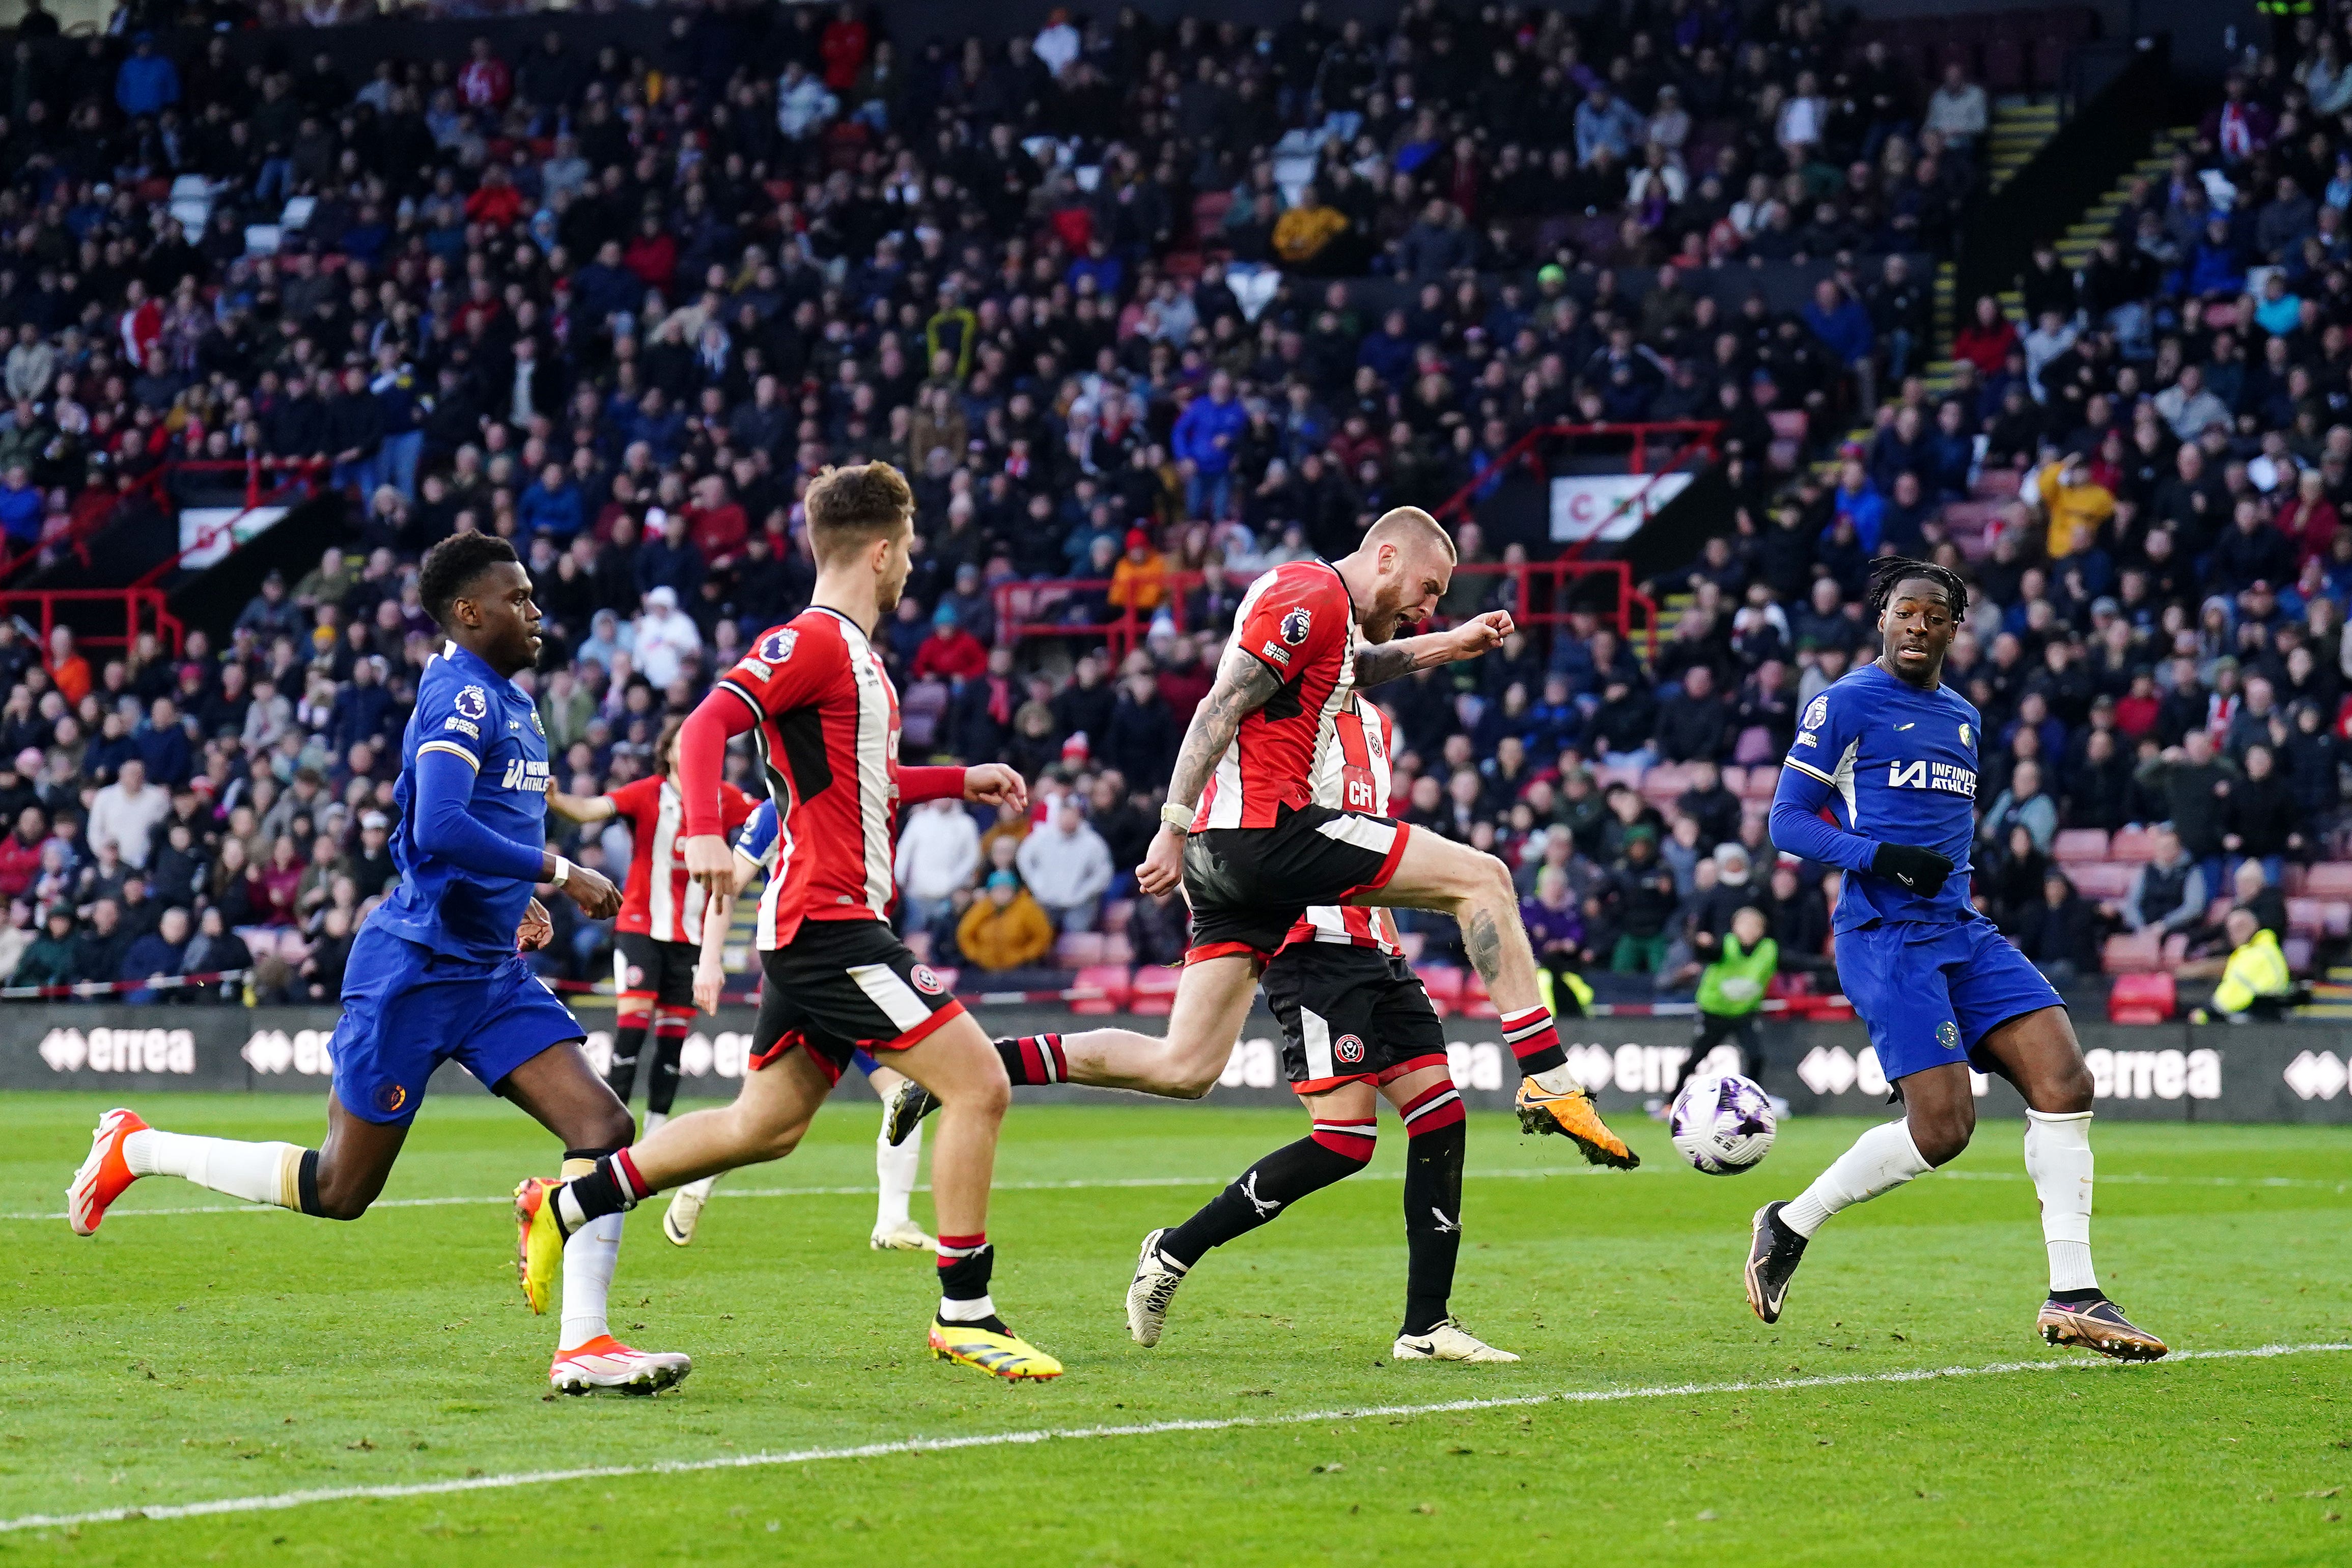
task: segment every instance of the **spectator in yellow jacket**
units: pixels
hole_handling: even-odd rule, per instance
[[[2047,518],[2047,554],[2053,562],[2093,547],[2100,530],[2115,513],[2116,500],[2110,490],[2092,477],[2087,461],[2079,454],[2071,454],[2043,466],[2029,479],[2021,497],[2031,510]]]
[[[957,943],[967,962],[991,973],[1040,963],[1054,948],[1055,933],[1050,920],[1012,871],[998,870],[989,877],[983,897],[974,901],[960,920],[957,929]]]

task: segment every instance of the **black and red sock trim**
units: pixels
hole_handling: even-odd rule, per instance
[[[1050,1033],[999,1039],[993,1043],[1005,1067],[1008,1078],[1013,1086],[1036,1087],[1067,1083],[1068,1071],[1062,1035]]]
[[[1310,1137],[1315,1143],[1360,1165],[1370,1163],[1376,1146],[1376,1121],[1372,1118],[1356,1119],[1318,1118],[1312,1123]]]
[[[1466,1112],[1459,1093],[1451,1082],[1434,1084],[1411,1100],[1402,1109],[1401,1115],[1409,1138],[1417,1138],[1465,1122]]]
[[[1565,1065],[1565,1053],[1560,1045],[1553,1018],[1549,1009],[1539,1006],[1516,1013],[1502,1014],[1499,1020],[1505,1041],[1510,1047],[1522,1076],[1533,1076]]]

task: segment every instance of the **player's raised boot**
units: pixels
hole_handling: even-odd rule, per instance
[[[1062,1376],[1064,1368],[1056,1359],[1039,1351],[999,1323],[992,1328],[984,1323],[950,1323],[934,1320],[929,1332],[929,1347],[932,1356],[971,1367],[1009,1381],[1044,1381]]]
[[[869,1245],[874,1250],[936,1251],[938,1241],[909,1219],[887,1227],[878,1226],[870,1233]]]
[[[1590,1163],[1626,1170],[1639,1168],[1640,1158],[1604,1124],[1582,1087],[1571,1084],[1561,1089],[1548,1089],[1533,1077],[1523,1078],[1515,1104],[1524,1132],[1564,1134],[1578,1144]]]
[[[1127,1295],[1126,1307],[1130,1335],[1134,1342],[1148,1348],[1159,1343],[1169,1307],[1187,1271],[1163,1256],[1158,1244],[1167,1232],[1164,1227],[1149,1232],[1141,1246],[1138,1266]]]
[[[562,1184],[552,1178],[530,1177],[519,1184],[514,1195],[514,1215],[519,1226],[518,1266],[520,1283],[527,1303],[535,1314],[544,1314],[561,1270],[565,1240],[554,1214],[554,1194]]]
[[[139,1177],[130,1168],[123,1152],[123,1142],[131,1133],[148,1129],[144,1121],[127,1109],[116,1108],[104,1112],[96,1127],[90,1151],[72,1178],[67,1192],[68,1222],[75,1234],[88,1237],[95,1233],[110,1205]]]
[[[715,1178],[706,1178],[680,1187],[674,1194],[665,1212],[661,1226],[664,1237],[673,1245],[683,1247],[693,1242],[700,1214],[709,1199]]]
[[[910,1078],[902,1078],[885,1101],[884,1134],[888,1145],[900,1146],[922,1121],[939,1108],[940,1102],[929,1090]]]
[[[1430,1360],[1474,1363],[1517,1363],[1521,1358],[1517,1354],[1485,1343],[1449,1317],[1423,1335],[1401,1334],[1393,1343],[1392,1360]]]
[[[576,1395],[604,1389],[630,1395],[650,1395],[677,1384],[692,1371],[691,1358],[680,1352],[643,1352],[604,1333],[554,1355],[549,1379],[555,1391]]]
[[[1750,1251],[1745,1268],[1745,1287],[1748,1302],[1761,1321],[1769,1324],[1778,1321],[1790,1280],[1802,1258],[1808,1239],[1780,1222],[1779,1215],[1787,1205],[1777,1200],[1759,1208],[1754,1216]]]
[[[2116,1305],[2103,1298],[2070,1302],[2053,1298],[2046,1300],[2037,1318],[2036,1328],[2042,1338],[2049,1344],[2085,1348],[2123,1362],[2151,1361],[2164,1357],[2169,1350],[2163,1341],[2132,1324]]]

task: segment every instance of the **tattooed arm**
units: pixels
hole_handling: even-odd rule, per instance
[[[1263,707],[1282,684],[1275,670],[1234,643],[1223,654],[1213,689],[1196,709],[1188,726],[1172,771],[1167,798],[1172,804],[1193,806],[1247,714]],[[1183,834],[1163,823],[1137,874],[1139,888],[1156,898],[1173,889],[1181,880]]]
[[[1495,611],[1486,613],[1447,631],[1368,645],[1359,649],[1354,659],[1354,681],[1359,689],[1373,687],[1430,667],[1476,658],[1499,647],[1514,627],[1507,612]]]

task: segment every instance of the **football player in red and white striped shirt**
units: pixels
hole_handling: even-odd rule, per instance
[[[655,746],[655,773],[598,796],[582,797],[551,790],[550,808],[584,825],[625,816],[631,827],[633,853],[614,934],[616,1000],[614,1048],[605,1080],[625,1106],[631,1098],[639,1058],[650,1028],[656,1047],[647,1075],[645,1131],[650,1133],[667,1121],[677,1089],[680,1054],[694,1010],[693,978],[699,952],[707,893],[687,874],[683,850],[684,804],[671,775],[679,721],[666,722]],[[723,817],[730,833],[758,808],[743,791],[721,784]]]
[[[1409,1142],[1402,1202],[1410,1259],[1404,1318],[1391,1351],[1394,1358],[1497,1363],[1519,1359],[1476,1339],[1452,1319],[1449,1303],[1460,1241],[1461,1193],[1466,1139],[1464,1108],[1448,1069],[1443,1027],[1424,989],[1406,961],[1387,910],[1329,904],[1309,908],[1297,921],[1262,980],[1284,1037],[1282,1058],[1286,1077],[1309,1110],[1311,1135],[1265,1155],[1183,1224],[1147,1234],[1126,1300],[1130,1332],[1137,1343],[1157,1345],[1174,1291],[1204,1253],[1267,1223],[1302,1199],[1367,1167],[1375,1149],[1377,1096],[1385,1096],[1402,1115]],[[1316,799],[1381,816],[1388,812],[1393,735],[1386,714],[1357,696],[1335,715],[1335,735],[1316,781]]]
[[[1164,1039],[1117,1028],[999,1041],[1015,1084],[1070,1081],[1192,1099],[1206,1094],[1222,1071],[1251,1005],[1258,976],[1306,909],[1315,905],[1412,906],[1450,913],[1461,923],[1466,952],[1486,982],[1523,1075],[1517,1110],[1528,1130],[1568,1135],[1593,1163],[1632,1169],[1639,1161],[1604,1124],[1568,1069],[1507,868],[1498,858],[1373,813],[1318,803],[1312,789],[1334,742],[1334,720],[1352,690],[1490,651],[1512,630],[1508,614],[1492,611],[1444,633],[1399,637],[1434,611],[1456,564],[1454,542],[1431,515],[1411,507],[1388,511],[1339,562],[1291,562],[1261,577],[1245,595],[1212,689],[1193,712],[1174,765],[1160,831],[1137,872],[1139,889],[1156,898],[1182,886],[1193,913],[1191,944]]]
[[[1016,1336],[998,1316],[989,1290],[993,1256],[985,1234],[991,1173],[1008,1088],[999,1056],[979,1026],[891,931],[893,820],[898,805],[942,796],[1024,807],[1027,793],[1018,773],[1003,765],[900,769],[898,696],[868,637],[898,600],[911,565],[913,495],[896,468],[878,462],[828,470],[808,487],[804,512],[818,574],[811,609],[764,634],[703,700],[679,733],[675,775],[685,804],[688,871],[709,890],[732,889],[737,858],[724,835],[720,779],[728,738],[751,732],[779,816],[782,874],[770,880],[758,916],[764,986],[749,1069],[732,1106],[689,1113],[522,1207],[525,1276],[552,1275],[565,1232],[669,1187],[790,1153],[858,1047],[886,1059],[943,1101],[932,1163],[941,1302],[928,1336],[932,1353],[1009,1379],[1058,1377],[1062,1366]]]

